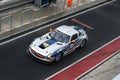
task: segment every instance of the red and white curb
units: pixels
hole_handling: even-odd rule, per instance
[[[118,51],[120,51],[120,36],[116,38],[104,45],[96,50],[92,52],[88,55],[79,60],[67,67],[63,69],[49,77],[44,80],[72,80],[77,79],[81,77],[96,67],[111,57],[116,54],[117,54]]]

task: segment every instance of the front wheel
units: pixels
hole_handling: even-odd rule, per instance
[[[57,54],[55,57],[55,61],[59,61],[61,59],[62,55],[61,53]]]
[[[80,43],[80,48],[84,48],[86,45],[87,41],[86,40],[82,40],[81,45]]]

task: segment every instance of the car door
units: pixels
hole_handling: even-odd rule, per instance
[[[77,45],[79,38],[78,34],[74,34],[71,38],[70,47],[71,50],[76,48],[77,46]]]
[[[65,55],[70,53],[70,52],[74,51],[77,45],[78,39],[78,34],[73,34],[75,35],[72,35],[69,43],[68,46],[67,45],[64,51],[64,53]]]

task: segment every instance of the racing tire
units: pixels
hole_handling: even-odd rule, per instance
[[[86,45],[87,41],[85,39],[83,40],[82,41],[79,47],[82,48],[84,48]]]
[[[60,53],[56,55],[55,58],[56,63],[57,62],[61,60],[62,56],[62,54]]]

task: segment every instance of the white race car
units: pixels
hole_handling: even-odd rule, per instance
[[[72,52],[76,49],[78,48],[82,48],[85,47],[86,43],[88,39],[88,37],[85,30],[82,27],[74,25],[75,26],[71,26],[63,25],[59,27],[53,30],[52,30],[46,34],[42,36],[35,39],[30,45],[28,51],[29,54],[38,59],[43,61],[48,62],[59,61],[63,56],[67,55]],[[89,28],[93,29],[92,28],[86,25],[75,19],[72,19],[72,21],[78,24],[80,24],[88,28]]]

